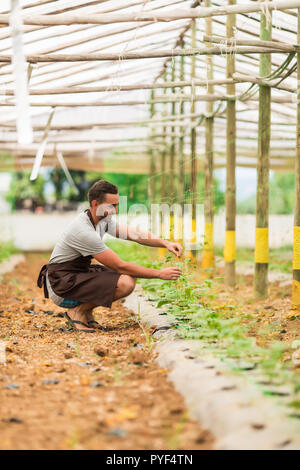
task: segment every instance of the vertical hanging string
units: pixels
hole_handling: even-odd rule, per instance
[[[48,135],[52,120],[55,112],[55,107],[50,114],[47,124],[45,128],[44,133],[41,144],[40,145],[37,152],[34,163],[30,178],[31,181],[36,179],[38,175],[39,171],[42,161],[46,147],[48,139]]]
[[[76,194],[79,194],[79,191],[68,169],[65,161],[63,157],[62,152],[58,151],[55,148],[55,152],[58,160],[62,168],[69,183],[73,188]]]
[[[26,59],[24,51],[22,34],[23,32],[23,23],[21,13],[21,8],[19,4],[19,0],[11,0],[10,25],[12,32],[12,61],[14,81],[15,90],[16,110],[17,139],[19,144],[24,145],[32,143],[33,139],[33,133],[31,124],[29,99],[28,78],[28,71]]]

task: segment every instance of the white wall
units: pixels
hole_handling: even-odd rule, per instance
[[[75,211],[68,213],[38,214],[17,213],[10,215],[4,214],[0,214],[0,242],[3,241],[13,240],[18,248],[25,251],[36,250],[51,250],[68,223],[70,223],[77,214]],[[292,245],[293,237],[293,215],[272,215],[270,218],[270,246],[273,248],[278,248],[285,245]],[[237,245],[243,247],[253,247],[255,236],[255,215],[239,215],[237,218]],[[225,223],[225,216],[222,214],[215,217],[215,226],[214,231],[215,245],[224,246]],[[147,225],[146,220],[139,227],[145,230]],[[201,220],[199,225],[202,229],[204,225]]]

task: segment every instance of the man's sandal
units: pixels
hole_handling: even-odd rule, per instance
[[[91,320],[87,322],[89,327],[90,327],[104,331],[108,331],[108,328],[101,325],[95,320]]]
[[[93,329],[89,328],[89,324],[87,324],[83,322],[76,320],[71,319],[69,315],[68,315],[66,311],[64,314],[68,322],[70,322],[74,329],[79,332],[91,333],[95,333],[95,329]],[[89,329],[80,329],[76,327],[76,324],[80,324],[84,326]]]

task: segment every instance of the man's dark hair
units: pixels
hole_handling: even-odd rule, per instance
[[[108,194],[118,194],[118,187],[115,185],[105,180],[99,180],[93,184],[88,193],[88,197],[90,205],[91,205],[92,201],[96,200],[100,203],[102,203],[105,199],[105,195]]]

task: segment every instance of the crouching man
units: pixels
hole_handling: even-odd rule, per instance
[[[182,249],[180,244],[157,238],[152,234],[117,225],[112,219],[112,215],[117,213],[119,201],[118,187],[104,180],[100,180],[91,187],[88,194],[90,208],[84,212],[80,213],[67,227],[54,247],[48,264],[42,267],[38,279],[38,286],[44,288],[44,295],[60,307],[69,309],[66,317],[79,332],[94,333],[96,329],[101,329],[101,325],[94,319],[92,312],[94,308],[98,306],[111,307],[113,301],[126,297],[134,290],[136,278],[157,278],[165,280],[176,280],[181,274],[180,268],[170,267],[159,270],[144,267],[128,262],[123,261],[116,253],[105,245],[102,239],[106,232],[118,238],[122,237],[140,244],[152,247],[164,247],[177,256],[181,257]],[[101,264],[90,264],[93,258]]]

